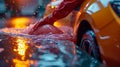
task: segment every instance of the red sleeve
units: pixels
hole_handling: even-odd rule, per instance
[[[40,22],[36,23],[34,27],[33,28],[32,30],[31,28],[31,32],[30,30],[29,34],[33,34],[37,29],[43,25],[48,24],[54,25],[53,24],[54,22],[60,19],[65,17],[66,16],[73,10],[81,5],[84,0],[63,0],[63,2],[54,10],[52,14],[51,14],[47,17],[41,20]]]
[[[84,0],[63,0],[63,2],[54,10],[52,14],[51,14],[43,20],[43,21],[47,22],[44,24],[53,24],[55,21],[65,17],[73,10],[77,7],[81,5]]]

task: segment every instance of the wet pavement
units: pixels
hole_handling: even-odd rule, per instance
[[[40,37],[33,35],[19,34],[14,32],[15,33],[7,33],[4,31],[0,31],[0,48],[4,49],[0,54],[0,67],[104,67],[102,63],[101,63],[97,60],[93,58],[86,53],[80,49],[77,48],[73,42],[67,39],[63,39],[49,38],[52,34],[48,35],[45,35],[49,37],[46,37],[42,38],[43,35],[39,36]],[[14,31],[20,32],[19,31],[21,30],[16,29]],[[8,29],[9,30],[10,32],[10,29]],[[13,32],[13,28],[12,30]],[[60,33],[59,35],[61,35]]]

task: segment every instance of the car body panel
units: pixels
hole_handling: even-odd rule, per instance
[[[109,0],[104,1],[106,2],[102,2],[105,0],[86,0],[82,5],[77,17],[78,17],[75,23],[74,30],[75,37],[77,34],[78,36],[77,32],[80,24],[83,20],[88,21],[96,35],[96,37],[100,50],[101,56],[104,62],[104,59],[106,63],[107,61],[108,66],[111,65],[109,66],[116,65],[114,66],[120,65],[120,53],[119,55],[120,47],[120,35],[119,37],[120,31],[120,19],[115,13],[111,7],[109,2],[111,1]]]

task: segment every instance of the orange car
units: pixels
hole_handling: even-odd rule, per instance
[[[98,59],[107,65],[107,67],[120,67],[120,1],[118,0],[86,0],[82,5],[80,8],[81,8],[78,13],[77,15],[77,19],[74,26],[74,33],[76,37],[76,42],[78,47],[80,47],[90,54],[92,56]]]

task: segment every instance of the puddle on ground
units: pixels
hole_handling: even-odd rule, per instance
[[[83,51],[81,50],[77,50],[75,45],[71,39],[72,39],[72,37],[66,34],[54,34],[36,35],[29,35],[21,33],[22,29],[18,29],[10,28],[12,29],[7,28],[0,30],[0,48],[3,49],[4,49],[0,54],[0,67],[103,67],[101,63],[97,60],[91,57]]]

